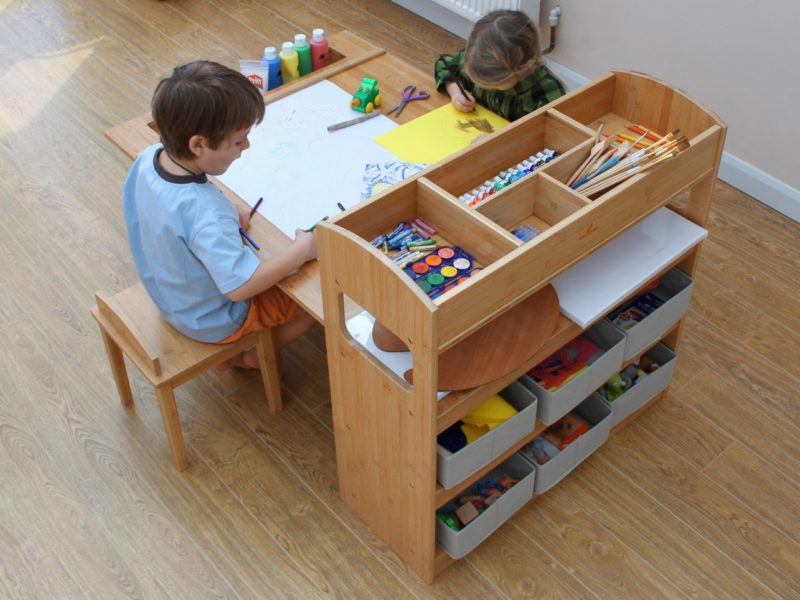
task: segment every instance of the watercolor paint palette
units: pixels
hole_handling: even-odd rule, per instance
[[[435,298],[460,283],[473,274],[479,272],[480,268],[473,266],[474,260],[471,255],[458,246],[444,246],[431,253],[405,266],[404,270],[430,298]]]

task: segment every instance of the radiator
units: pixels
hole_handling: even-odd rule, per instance
[[[481,17],[488,12],[499,9],[508,9],[519,10],[526,13],[537,25],[539,20],[540,0],[393,0],[393,2],[415,13],[449,31],[463,38],[468,37],[474,23]]]
[[[501,9],[506,9],[519,10],[528,14],[537,24],[539,13],[539,0],[430,0],[446,9],[467,19],[473,23],[485,14],[491,11]]]

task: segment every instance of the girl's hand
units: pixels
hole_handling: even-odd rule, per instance
[[[445,87],[450,97],[452,103],[456,109],[462,112],[471,112],[475,109],[476,101],[469,93],[462,93],[456,81],[452,80],[446,83]]]
[[[295,234],[295,240],[294,244],[298,245],[302,250],[305,261],[309,261],[318,258],[318,252],[316,236],[315,232],[308,232],[302,229],[296,229]]]

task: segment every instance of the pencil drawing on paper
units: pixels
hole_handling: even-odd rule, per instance
[[[457,120],[455,126],[456,129],[463,132],[470,132],[470,129],[474,129],[482,133],[493,133],[494,129],[489,121],[484,118],[475,118],[473,119],[469,119],[465,121]]]

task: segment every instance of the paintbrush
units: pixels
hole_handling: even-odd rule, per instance
[[[610,142],[610,138],[598,139],[605,124],[601,123],[594,137],[595,143],[592,147],[588,156],[565,184],[570,187],[573,182],[583,176],[584,171],[586,170],[600,152],[604,151],[604,150]]]
[[[615,166],[590,181],[585,181],[575,189],[587,195],[595,189],[595,185],[600,185],[621,172],[634,166],[643,166],[660,161],[664,154],[669,153],[667,157],[672,156],[681,150],[681,146],[688,143],[683,135],[673,138],[679,130],[676,129],[658,140],[658,141],[647,148],[638,151],[621,161]]]
[[[587,196],[595,195],[599,192],[618,184],[638,173],[641,173],[657,164],[674,156],[680,152],[676,148],[669,153],[661,156],[644,164],[638,164],[622,172],[598,182],[594,183],[580,192]]]
[[[633,146],[633,144],[629,142],[625,142],[620,144],[610,158],[603,163],[595,170],[572,184],[572,189],[578,189],[605,171],[613,167],[630,151]]]

